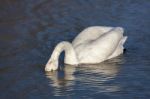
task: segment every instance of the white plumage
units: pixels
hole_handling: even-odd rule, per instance
[[[58,66],[58,62],[59,56],[62,51],[65,51],[65,61],[63,61],[67,64],[73,65],[86,64],[94,64],[99,63],[106,60],[117,56],[123,53],[123,49],[124,49],[123,45],[125,42],[127,38],[127,36],[123,36],[123,28],[119,27],[114,27],[96,26],[91,26],[93,27],[89,27],[84,30],[73,40],[72,44],[66,41],[63,41],[58,44],[55,48],[51,56],[51,57],[47,63],[45,69],[46,71],[57,70]]]

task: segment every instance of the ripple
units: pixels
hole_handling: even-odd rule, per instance
[[[78,67],[71,66],[69,65],[65,65],[64,69],[62,70],[51,72],[46,73],[47,78],[51,81],[49,82],[50,86],[53,86],[54,90],[54,95],[59,96],[68,94],[74,92],[75,89],[79,91],[82,90],[88,89],[89,91],[93,91],[95,94],[95,90],[98,90],[99,93],[104,92],[112,92],[119,91],[120,89],[120,87],[116,85],[108,85],[107,82],[109,82],[112,80],[114,80],[117,75],[119,71],[119,62],[121,62],[121,58],[120,57],[118,58],[104,62],[99,64],[89,65],[81,65]],[[75,87],[77,88],[74,88]]]
[[[150,72],[150,51],[150,39],[149,41],[150,33],[150,22],[149,18],[150,14],[149,12],[150,4],[149,0],[109,0],[107,3],[106,0],[23,0],[6,0],[1,2],[0,23],[0,42],[1,40],[0,48],[0,99],[23,98],[28,99],[47,99],[51,98],[53,99],[57,98],[64,99],[94,99],[92,98],[100,99],[149,99],[150,95],[150,76],[149,78]],[[71,66],[67,66],[63,69],[58,71],[46,73],[44,71],[44,66],[55,46],[59,42],[65,40],[70,41],[80,32],[85,28],[94,25],[117,26],[121,26],[125,28],[125,34],[129,37],[125,45],[127,49],[125,54],[105,62],[93,65],[82,65],[78,67]]]

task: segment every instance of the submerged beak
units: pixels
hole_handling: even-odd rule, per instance
[[[55,62],[51,62],[53,61],[49,62],[48,62],[45,67],[45,71],[50,72],[50,71],[54,71],[58,69],[58,64]]]

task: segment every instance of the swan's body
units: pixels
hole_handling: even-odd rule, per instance
[[[124,49],[123,45],[127,38],[127,36],[124,37],[123,34],[123,28],[119,27],[108,27],[98,26],[95,26],[87,28],[84,30],[73,40],[72,44],[66,41],[61,42],[55,47],[54,52],[53,52],[51,57],[46,65],[45,70],[47,71],[56,70],[58,67],[58,62],[59,56],[62,51],[65,51],[65,61],[63,61],[67,64],[73,65],[86,64],[94,64],[99,63],[106,60],[117,56],[123,53],[123,49]]]

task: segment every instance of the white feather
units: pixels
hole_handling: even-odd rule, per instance
[[[127,38],[127,36],[124,37],[123,34],[124,31],[123,28],[119,27],[114,27],[96,26],[91,26],[93,27],[89,27],[84,30],[73,40],[72,44],[66,41],[61,42],[57,45],[52,54],[51,57],[46,65],[45,70],[47,71],[56,70],[58,67],[58,62],[59,56],[62,51],[65,51],[65,63],[68,64],[72,65],[85,64],[92,64],[99,63],[106,60],[117,56],[123,53],[123,49],[124,49],[123,45],[125,42]]]

